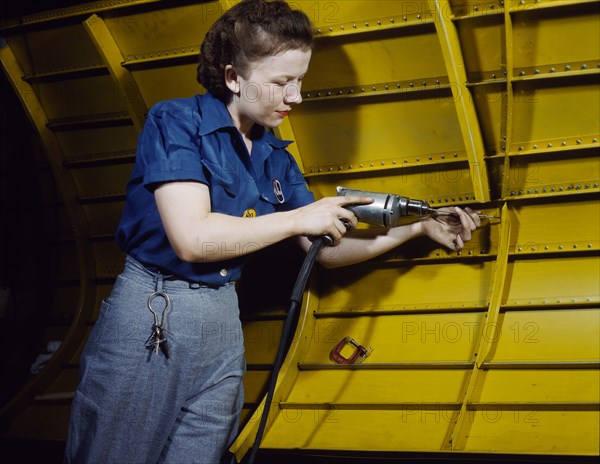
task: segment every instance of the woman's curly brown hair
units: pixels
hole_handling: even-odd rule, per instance
[[[197,81],[215,96],[226,103],[232,98],[232,92],[225,86],[224,67],[231,64],[239,74],[246,77],[252,63],[262,58],[295,49],[310,50],[313,46],[313,36],[311,20],[301,11],[292,9],[285,1],[279,0],[270,1],[264,0],[244,0],[229,10],[215,22],[206,35],[201,47],[200,60],[197,70]]]

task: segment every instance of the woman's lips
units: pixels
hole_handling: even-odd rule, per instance
[[[289,111],[277,111],[277,113],[281,115],[283,117],[285,117],[289,115]]]

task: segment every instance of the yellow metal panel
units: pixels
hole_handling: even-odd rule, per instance
[[[515,64],[516,68],[526,67],[534,65],[553,65],[560,64],[567,65],[575,62],[589,60],[596,63],[600,54],[600,41],[592,39],[600,37],[600,23],[597,18],[598,6],[594,3],[586,5],[574,5],[570,8],[541,10],[534,4],[530,5],[514,15]],[[582,40],[583,37],[589,37],[589,40]]]
[[[571,258],[565,257],[540,260],[516,260],[509,271],[509,290],[505,301],[506,305],[557,304],[568,305],[574,303],[597,303],[600,299],[600,268],[597,257],[589,257]]]
[[[417,405],[415,410],[312,410],[292,408],[283,410],[264,440],[264,447],[277,449],[286,448],[337,450],[417,451],[438,451],[444,442],[447,426],[455,419],[456,411],[439,408],[430,410]]]
[[[376,313],[382,311],[421,310],[445,308],[458,310],[465,307],[485,307],[489,293],[489,283],[494,264],[487,262],[449,266],[441,262],[418,266],[387,266],[381,269],[366,269],[359,267],[349,270],[328,272],[322,284],[322,293],[319,314],[323,313],[344,311],[350,313]],[[469,282],[469,285],[457,285],[457,282]]]
[[[498,411],[490,409],[473,413],[472,426],[467,443],[466,451],[480,451],[497,452],[501,449],[508,453],[530,453],[586,455],[597,455],[599,451],[599,445],[598,424],[600,420],[598,411],[540,411],[535,404],[524,410],[510,411]]]
[[[365,405],[372,403],[404,404],[449,403],[458,402],[461,388],[466,376],[471,374],[469,370],[415,370],[407,369],[395,370],[342,370],[304,371],[300,374],[292,392],[286,402],[292,404],[319,403],[332,404],[339,403]],[[443,390],[438,387],[444,385]]]
[[[466,313],[418,314],[352,318],[318,319],[314,330],[318,333],[327,335],[318,341],[313,340],[303,361],[305,363],[329,363],[329,353],[334,346],[346,336],[350,336],[365,347],[371,346],[374,350],[365,362],[370,364],[396,362],[454,362],[471,360],[483,321],[483,313]]]
[[[171,55],[181,53],[182,48],[198,47],[212,23],[221,16],[223,11],[219,1],[199,2],[192,5],[179,5],[175,8],[150,9],[140,12],[126,12],[116,11],[105,14],[106,24],[118,44],[126,61],[128,57],[142,56],[150,58],[150,53],[167,53]]]
[[[344,87],[364,86],[370,90],[372,85],[396,81],[400,82],[414,79],[416,85],[420,85],[423,78],[441,77],[446,74],[442,55],[433,26],[420,29],[418,34],[404,34],[395,32],[378,33],[376,38],[359,36],[353,38],[345,37],[322,40],[317,43],[308,73],[303,82],[303,91],[314,94],[325,89]]]
[[[186,98],[196,94],[206,92],[196,80],[196,73],[197,63],[181,64],[150,69],[133,69],[132,73],[139,87],[144,100],[149,108],[154,104],[165,99],[176,98]]]
[[[104,153],[123,153],[121,152],[135,153],[135,147],[137,140],[137,135],[133,125],[126,125],[117,127],[69,130],[71,131],[57,132],[55,134],[64,152],[65,160],[71,160],[88,155],[96,155]]]
[[[512,252],[518,254],[526,253],[595,250],[600,249],[600,219],[598,202],[595,198],[575,201],[555,201],[515,208],[511,210],[516,226],[511,242]],[[579,260],[567,259],[563,263],[563,269],[570,269],[578,267]],[[590,279],[594,278],[597,273],[592,266]],[[555,267],[556,272],[563,274],[562,269]],[[529,278],[537,279],[535,274],[529,274]],[[586,260],[593,264],[594,259]],[[554,173],[559,174],[559,168]],[[593,283],[592,279],[587,283]]]
[[[498,14],[496,15],[490,15],[457,23],[457,28],[462,48],[467,73],[473,82],[472,76],[479,79],[484,78],[490,79],[503,78],[504,76],[501,70],[504,63],[503,58],[504,39],[503,22],[503,17]],[[496,72],[496,76],[491,75]],[[473,6],[472,2],[468,2]]]
[[[464,145],[461,139],[453,102],[449,97],[440,99],[404,98],[398,96],[394,98],[377,98],[373,100],[357,99],[346,101],[337,101],[335,105],[329,103],[325,100],[320,102],[306,102],[300,107],[294,110],[291,120],[298,142],[306,172],[310,173],[314,170],[343,167],[351,172],[362,164],[366,167],[377,160],[387,160],[386,166],[396,166],[401,167],[405,158],[419,156],[423,162],[427,160],[427,155],[436,155],[436,160],[440,160],[443,153],[451,160],[455,151],[464,151]],[[393,141],[383,134],[394,134]],[[313,134],[309,139],[301,134]],[[381,161],[376,166],[381,168]]]
[[[485,403],[503,403],[532,404],[546,402],[586,402],[593,403],[598,401],[598,393],[600,386],[600,372],[593,370],[510,370],[499,369],[485,372],[485,383],[478,401]],[[519,336],[523,342],[528,336],[531,342],[536,335],[522,327],[517,331],[517,326],[513,326],[513,330],[504,336]]]
[[[559,81],[543,83],[532,81],[516,83],[514,97],[514,144],[518,145],[528,141],[536,142],[539,150],[548,148],[548,143],[554,143],[556,147],[560,138],[568,137],[589,138],[593,136],[598,137],[600,116],[600,88],[596,81],[584,79],[569,85],[560,85]],[[590,143],[591,139],[585,142]]]
[[[92,114],[100,115],[110,113],[127,111],[124,98],[120,95],[109,76],[100,76],[74,80],[69,80],[39,84],[35,84],[34,88],[39,97],[49,120],[64,118],[82,117]]]
[[[565,310],[510,311],[505,313],[501,325],[501,334],[498,338],[496,350],[492,361],[600,361],[600,343],[597,330],[600,326],[600,311],[596,309],[570,309]]]
[[[88,66],[102,64],[102,59],[94,48],[81,24],[74,24],[55,29],[32,30],[24,34],[15,35],[10,37],[10,46],[23,69],[24,76],[32,76],[62,70],[73,70]]]

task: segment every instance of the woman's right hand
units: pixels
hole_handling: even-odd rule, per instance
[[[318,201],[292,211],[292,220],[295,221],[295,229],[298,235],[310,237],[329,235],[333,240],[335,246],[338,242],[348,229],[357,227],[357,217],[344,206],[360,204],[369,204],[374,200],[370,197],[354,196],[340,196],[338,197],[326,197]]]

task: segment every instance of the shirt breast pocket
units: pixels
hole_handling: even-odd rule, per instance
[[[284,179],[279,179],[275,178],[273,179],[265,179],[261,184],[261,197],[269,203],[276,209],[286,209],[286,204],[289,200],[289,196],[293,193],[290,184]]]
[[[203,159],[202,164],[207,175],[206,177],[210,184],[209,186],[211,195],[212,209],[219,212],[232,213],[231,209],[231,200],[239,197],[240,191],[241,179],[235,174],[235,170],[227,168],[210,161]]]

